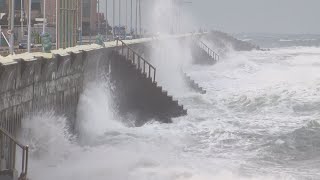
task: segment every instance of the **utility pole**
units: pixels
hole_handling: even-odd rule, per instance
[[[46,19],[46,0],[43,0],[43,7],[44,5],[43,10],[44,10],[43,15],[43,30],[42,34],[44,35],[45,34],[46,22],[47,22]]]
[[[138,34],[138,0],[136,0],[136,21],[135,32],[136,38]]]
[[[20,18],[21,24],[21,37],[23,40],[24,34],[24,12],[23,8],[24,4],[23,5],[23,0],[21,0],[21,15],[20,13],[21,20]]]
[[[105,15],[106,13],[105,17],[106,15],[106,40],[108,40],[108,22],[109,24],[108,17],[108,0],[106,0],[106,10]]]
[[[80,25],[78,23],[79,27],[79,37],[80,45],[82,45],[82,30],[83,26],[82,28],[83,16],[83,9],[82,4],[83,6],[83,0],[80,0],[79,10],[80,12],[80,23],[79,21]]]
[[[125,12],[126,18],[125,17],[126,21],[126,28],[125,26],[127,32],[128,24],[128,13],[127,15],[128,8],[127,10],[128,6],[128,0],[124,0],[126,1],[126,14]]]
[[[0,49],[2,45],[2,28],[0,24]]]
[[[30,54],[31,50],[31,12],[32,0],[29,0],[29,5],[28,9],[29,7],[28,18],[28,51]]]
[[[121,0],[119,0],[119,29],[121,25]]]
[[[131,0],[131,9],[130,13],[131,11],[130,19],[131,17],[130,24],[131,22],[130,27],[130,34],[133,35],[131,34],[133,27],[133,0]]]
[[[112,26],[113,30],[113,39],[115,36],[115,0],[113,0],[113,24],[112,22],[113,28]]]
[[[58,39],[59,35],[59,28],[58,30],[59,26],[58,25],[59,22],[58,18],[59,18],[58,14],[59,16],[58,12],[60,12],[58,10],[59,6],[58,8],[59,3],[58,5],[59,1],[57,0],[56,1],[56,14],[55,19],[56,17],[55,21],[56,19],[56,49],[59,49],[59,43]]]
[[[98,4],[97,8],[98,14],[97,12],[98,16],[98,34],[100,34],[100,0],[97,0],[97,6]]]
[[[173,26],[174,22],[174,15],[173,13],[173,16],[170,21],[171,25],[170,24],[171,28],[171,32],[173,35],[174,30]],[[173,4],[174,4],[173,0],[171,0],[170,3],[170,8],[169,8],[172,14],[173,12],[174,14],[174,11]]]
[[[14,54],[14,19],[15,1],[11,1],[11,11],[10,15],[11,13],[10,22],[10,33],[11,31],[10,36],[10,54]]]
[[[140,28],[139,26],[140,32],[140,38],[142,35],[142,27],[141,14],[141,0],[139,0],[139,24]]]

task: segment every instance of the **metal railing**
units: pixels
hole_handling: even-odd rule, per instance
[[[121,55],[126,56],[126,59],[132,61],[132,62],[143,74],[147,75],[148,78],[151,78],[152,81],[155,82],[156,74],[156,68],[152,65],[146,60],[138,53],[121,40],[117,39],[117,46],[118,46],[120,40],[121,44]]]
[[[16,152],[19,152],[15,149],[18,147],[22,150],[22,154],[21,167],[20,177],[27,177],[28,167],[28,157],[29,147],[23,145],[19,142],[11,135],[6,130],[1,127],[0,128],[0,163],[1,161],[0,168],[0,172],[5,169],[9,170],[13,170],[16,169]],[[6,167],[1,167],[1,166],[5,166]]]
[[[200,43],[198,43],[201,49],[202,49],[212,58],[214,59],[212,60],[218,61],[220,60],[220,56],[212,50],[204,43],[200,40],[197,41]]]
[[[10,53],[9,49],[0,49],[0,55],[2,56],[6,56],[10,55]],[[14,54],[19,54],[26,53],[27,51],[27,49],[14,49]],[[42,52],[42,47],[36,47],[34,48],[33,49],[32,47],[31,52]]]

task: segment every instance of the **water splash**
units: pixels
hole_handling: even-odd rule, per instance
[[[103,135],[105,132],[113,130],[118,130],[124,127],[117,113],[115,102],[114,104],[112,94],[110,91],[112,84],[107,81],[103,82],[93,81],[95,82],[88,83],[83,93],[81,94],[77,111],[78,111],[77,116],[77,122],[78,130],[80,141],[89,142],[93,139]]]
[[[190,111],[188,116],[175,119],[172,124],[160,124],[154,121],[138,128],[125,126],[118,118],[108,89],[109,85],[102,85],[102,83],[90,83],[84,92],[78,108],[78,116],[80,123],[79,133],[84,137],[81,143],[67,132],[66,119],[53,113],[45,113],[34,116],[24,122],[26,129],[24,136],[25,142],[31,144],[32,148],[30,164],[30,178],[35,180],[46,179],[52,180],[59,179],[65,180],[72,179],[84,180],[91,179],[134,179],[150,179],[189,180],[221,179],[268,180],[281,179],[285,180],[302,179],[319,179],[319,119],[319,113],[316,109],[319,99],[318,67],[313,65],[316,57],[320,57],[318,49],[295,49],[285,50],[281,49],[268,52],[244,52],[234,55],[212,67],[195,67],[190,70],[194,76],[204,87],[208,89],[208,93],[200,98],[189,97],[185,102]],[[294,51],[302,54],[297,56],[287,56]]]

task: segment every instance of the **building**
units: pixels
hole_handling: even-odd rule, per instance
[[[8,0],[0,0],[0,14],[4,13],[8,13]]]
[[[81,32],[83,36],[96,35],[98,32],[98,18],[100,21],[100,33],[105,31],[106,22],[103,13],[97,14],[97,0],[46,0],[46,12],[45,17],[47,24],[46,32],[50,33],[52,37],[60,36],[53,39],[58,41],[58,47],[68,47],[76,44]],[[27,31],[27,21],[29,12],[29,0],[0,0],[0,25],[4,26],[1,28],[6,28],[10,22],[8,22],[11,3],[14,1],[15,5],[15,24],[16,28],[14,29],[15,33],[21,34],[19,39],[23,38]],[[32,31],[41,34],[42,30],[41,27],[43,22],[41,20],[43,18],[44,10],[44,0],[32,0],[31,19]],[[20,23],[23,18],[24,23]],[[36,21],[37,17],[40,19]],[[59,8],[56,8],[57,4]],[[23,25],[24,27],[19,27]]]
[[[47,26],[54,26],[55,28],[56,20],[56,0],[46,0],[46,14]],[[44,11],[43,7],[44,9],[44,2],[45,1],[41,0],[41,4],[40,8],[42,13],[41,13],[42,15]]]
[[[97,30],[96,21],[97,23],[97,0],[83,0],[82,9],[83,10],[82,17],[82,30],[83,35],[85,35],[96,34]]]

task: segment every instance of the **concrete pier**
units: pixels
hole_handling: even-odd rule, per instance
[[[52,53],[36,53],[28,54],[28,53],[5,57],[0,57],[0,118],[1,126],[8,130],[11,134],[15,135],[21,124],[21,119],[25,116],[38,111],[50,109],[63,114],[70,119],[71,124],[75,124],[76,114],[76,109],[80,95],[83,89],[84,80],[89,78],[97,71],[96,67],[103,67],[98,64],[110,65],[114,81],[122,80],[128,82],[123,84],[130,84],[126,88],[136,89],[134,82],[128,74],[130,73],[129,65],[124,65],[120,62],[127,63],[120,58],[116,53],[117,41],[106,43],[106,48],[96,45],[87,45],[79,46],[62,50],[53,50]],[[144,76],[138,74],[136,81],[141,90],[134,91],[141,94],[133,94],[136,99],[132,99],[132,102],[139,99],[152,99],[153,103],[148,103],[143,106],[150,108],[150,104],[154,104],[155,109],[165,105],[160,103],[164,92],[161,87],[157,87],[155,83],[145,81],[140,77]],[[155,39],[151,38],[141,39],[129,41],[125,41],[129,46],[133,46],[140,51],[144,49],[145,44],[151,43]],[[167,109],[155,113],[159,119],[163,118],[169,121],[170,116],[162,114],[175,114]],[[157,38],[164,40],[170,38],[184,38],[192,36],[190,34],[171,37],[167,37]],[[152,114],[150,109],[141,111],[149,111],[145,114]],[[167,95],[172,102],[176,103],[171,97]],[[120,82],[119,85],[120,92],[125,93],[120,87]],[[173,117],[180,113],[176,113]],[[138,106],[133,107],[138,109]]]
[[[125,116],[128,112],[137,116],[136,126],[142,125],[149,120],[154,119],[166,123],[170,123],[172,118],[187,114],[187,110],[165,91],[164,88],[157,84],[156,79],[147,74],[145,69],[140,68],[126,56],[121,51],[119,42],[114,41],[105,43],[105,48],[98,45],[86,45],[60,50],[54,50],[50,53],[27,53],[4,57],[0,57],[0,126],[4,129],[11,135],[15,137],[21,126],[23,118],[42,111],[53,111],[64,116],[68,119],[70,130],[76,133],[77,121],[76,112],[79,98],[84,89],[85,84],[97,78],[98,71],[107,74],[115,88],[114,94],[115,100],[119,108],[119,113]],[[173,36],[168,36],[156,39],[152,38],[141,39],[129,41],[124,41],[128,46],[138,53],[150,57],[150,52],[147,47],[155,41],[177,38],[181,41],[196,35],[188,34],[188,35]],[[13,149],[9,150],[6,144],[0,144],[0,150],[5,156],[1,159],[10,159]],[[12,171],[10,167],[21,166],[7,162],[3,165]],[[5,140],[4,137],[0,136],[0,140]]]

